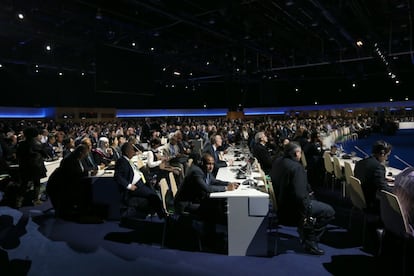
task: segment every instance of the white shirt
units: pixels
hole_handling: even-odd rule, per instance
[[[129,159],[125,156],[123,156],[129,163],[134,172],[134,176],[132,182],[133,183],[128,184],[127,189],[130,189],[132,185],[136,184],[143,176],[142,172],[140,172],[137,166],[133,163],[132,159]]]

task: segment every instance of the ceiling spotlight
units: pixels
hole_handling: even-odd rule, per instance
[[[174,71],[173,74],[177,76],[180,76],[182,74],[180,72],[176,71]]]
[[[358,47],[362,47],[363,46],[363,42],[360,40],[359,39],[356,43],[356,44]]]
[[[51,51],[51,45],[46,45],[45,48],[47,51]]]
[[[24,18],[24,14],[22,13],[18,13],[17,16],[20,20],[23,20]]]

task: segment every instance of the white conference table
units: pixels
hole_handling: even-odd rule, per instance
[[[44,161],[45,166],[47,171],[46,172],[46,177],[42,178],[41,177],[40,183],[45,183],[49,180],[48,179],[55,169],[60,166],[60,161],[61,163],[62,158],[57,159],[52,161]],[[9,166],[11,167],[10,168],[16,169],[20,168],[18,164],[13,164]]]
[[[350,163],[352,170],[354,170],[355,164],[358,161],[363,159],[363,158],[355,156],[350,158],[351,159],[345,159],[341,157],[343,156],[342,154],[339,158],[339,163],[340,163],[342,167],[344,167],[344,163],[346,162]],[[400,169],[388,166],[386,166],[386,177],[390,179],[394,179],[396,175],[398,175],[401,171]]]
[[[231,191],[210,193],[210,198],[227,199],[228,231],[228,255],[231,256],[268,256],[268,241],[267,228],[268,224],[267,217],[269,209],[269,194],[250,187],[246,185],[240,185],[238,189]],[[244,179],[237,179],[236,174],[237,168],[239,164],[235,164],[235,166],[231,166],[220,168],[216,177],[219,180],[242,183]],[[258,172],[253,172],[252,176],[255,178],[263,175]]]

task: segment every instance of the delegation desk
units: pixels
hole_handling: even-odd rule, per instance
[[[361,157],[353,156],[350,157],[350,159],[348,155],[345,155],[343,154],[339,156],[339,162],[342,168],[344,167],[344,163],[346,162],[350,163],[352,170],[354,170],[355,164],[358,161],[362,159]],[[388,166],[386,166],[386,176],[389,178],[393,178],[401,172],[401,170],[400,169]],[[349,158],[342,158],[346,156]]]
[[[238,189],[231,191],[211,193],[209,197],[214,198],[227,199],[228,235],[228,255],[233,256],[244,256],[248,255],[257,256],[268,256],[268,237],[267,233],[268,221],[267,217],[269,210],[269,194],[260,191],[247,185],[240,185]],[[244,181],[236,178],[235,166],[227,166],[219,169],[216,178],[224,181],[239,182]],[[259,177],[263,174],[257,173],[253,173],[253,177]]]
[[[60,163],[62,159],[61,157],[57,159],[52,161],[45,161],[44,163],[47,171],[46,172],[46,177],[43,178],[39,181],[42,183],[46,183],[48,180],[50,176],[56,168],[60,166]]]
[[[46,172],[46,177],[42,178],[41,177],[40,183],[44,184],[45,182],[46,184],[50,176],[55,169],[60,166],[60,163],[62,159],[61,157],[57,159],[52,161],[44,161],[45,166],[47,171]],[[16,171],[17,172],[19,168],[19,165],[17,164],[14,164],[10,165],[10,168]]]
[[[102,213],[105,219],[112,220],[120,220],[120,206],[121,198],[117,183],[115,181],[113,178],[114,174],[114,170],[99,170],[97,175],[89,177],[88,178],[87,184],[91,185],[91,201],[98,210],[98,212]]]

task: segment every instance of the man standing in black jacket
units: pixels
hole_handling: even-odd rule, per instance
[[[33,189],[34,193],[31,199],[35,205],[43,203],[39,200],[40,192],[40,182],[41,178],[46,177],[47,170],[44,163],[44,159],[48,157],[46,152],[40,141],[40,136],[38,130],[33,127],[28,127],[23,130],[24,139],[17,144],[16,155],[19,166],[20,185],[17,198],[16,207],[21,207],[23,203],[25,195],[29,190]]]

